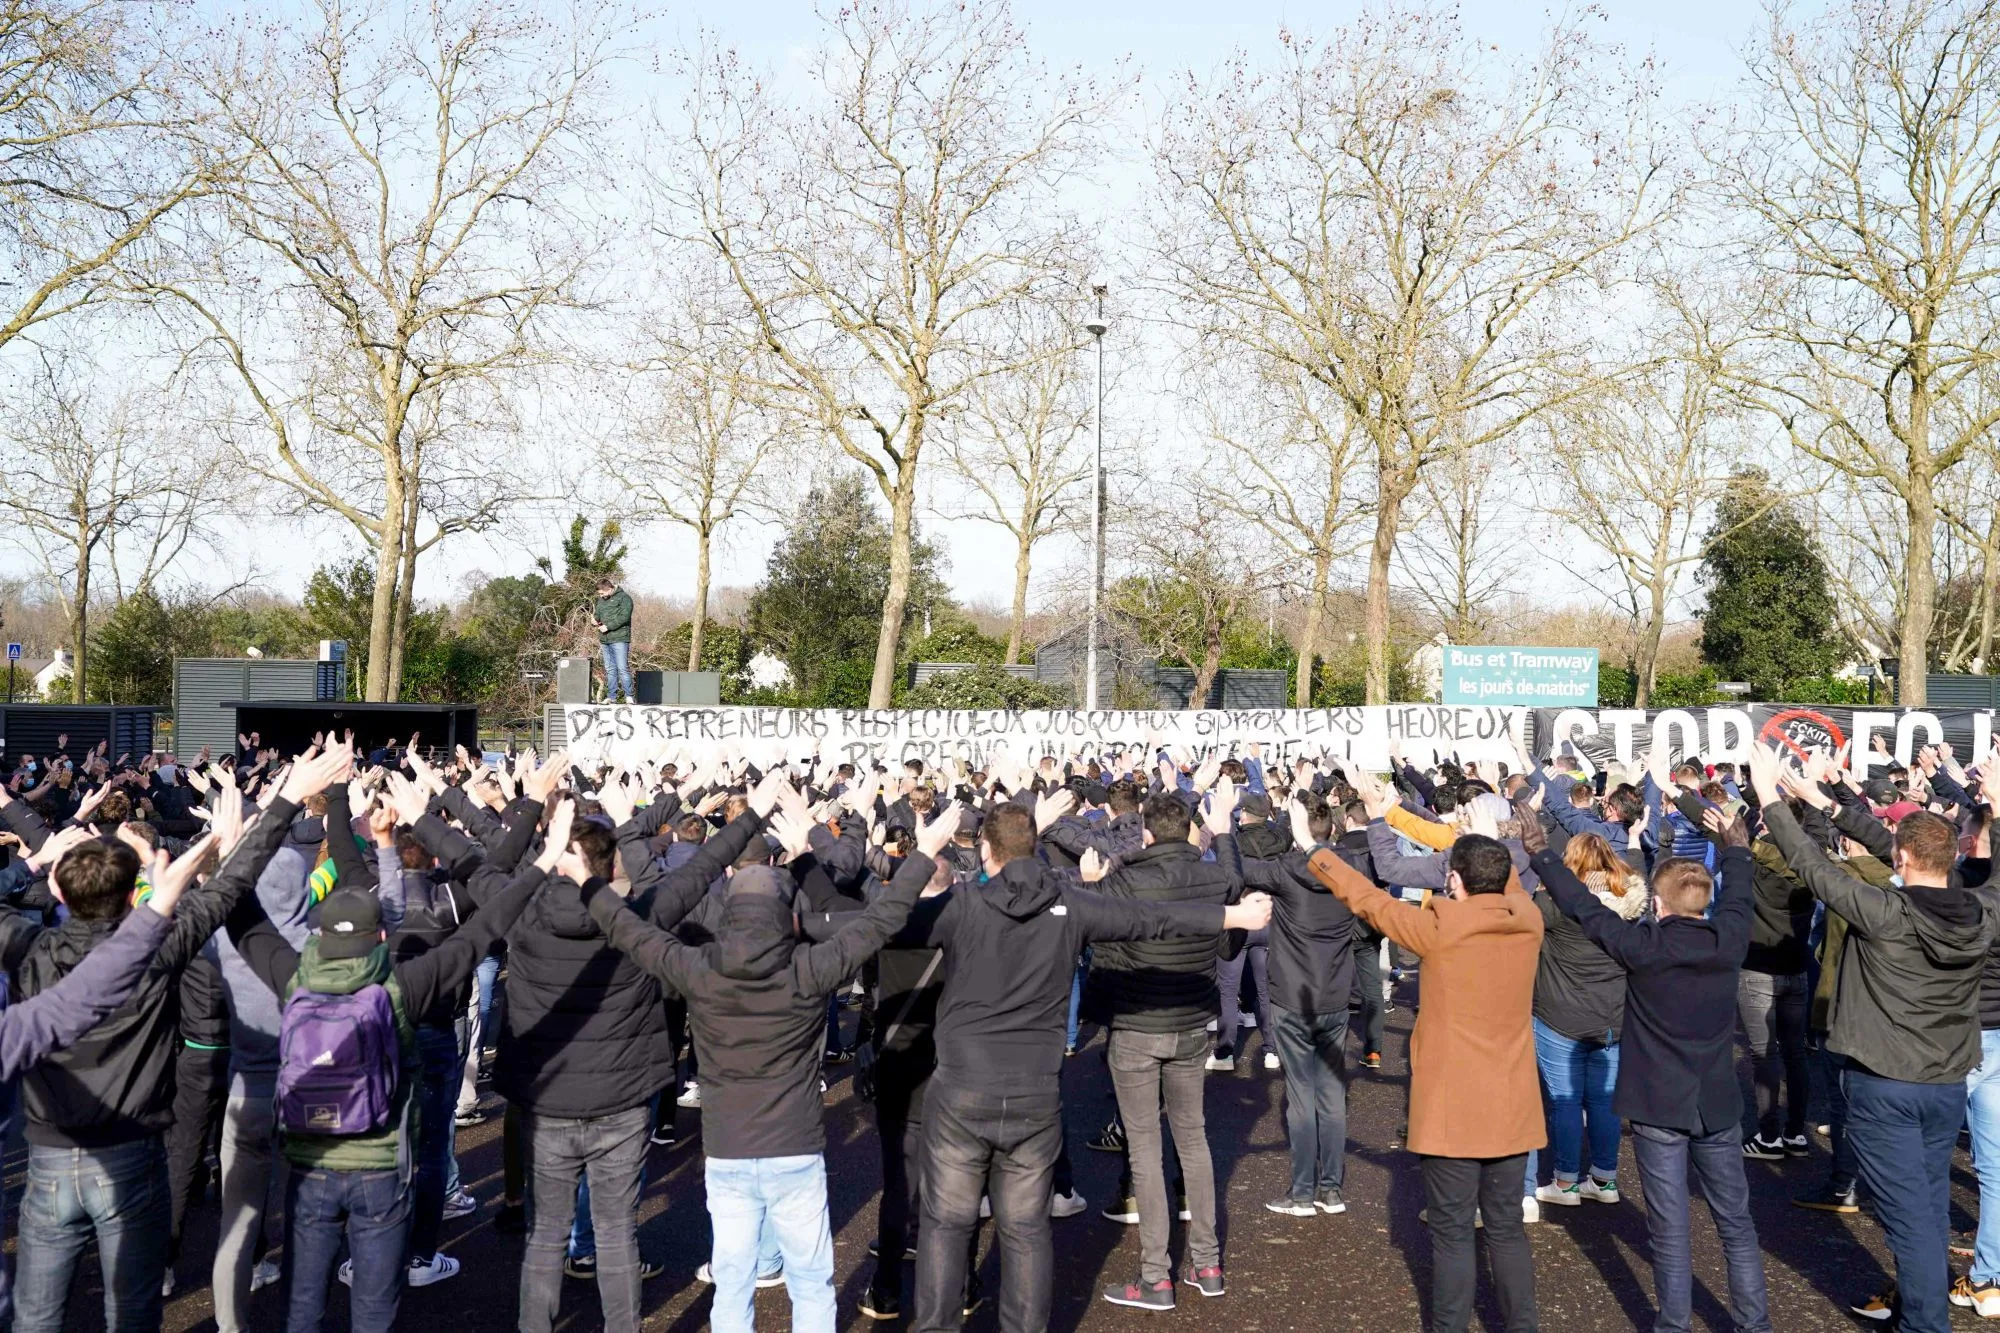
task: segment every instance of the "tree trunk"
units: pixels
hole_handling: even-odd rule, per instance
[[[693,614],[691,623],[690,646],[686,670],[690,672],[698,671],[704,645],[711,573],[711,555],[712,531],[705,527],[697,527],[697,547]]]
[[[1324,605],[1331,555],[1322,549],[1315,553],[1312,578],[1298,650],[1295,686],[1295,708],[1310,708],[1315,654],[1324,612]]]
[[[915,496],[915,466],[921,422],[912,421],[911,436],[899,471],[891,505],[891,516],[889,584],[881,615],[880,630],[870,689],[869,707],[881,709],[891,706],[902,627],[909,599],[912,573],[913,515]]]
[[[1657,660],[1662,637],[1665,612],[1665,587],[1656,580],[1650,589],[1649,617],[1639,636],[1634,666],[1635,690],[1633,708],[1646,708],[1656,684]]]
[[[371,607],[366,682],[363,699],[367,702],[384,702],[388,700],[389,669],[393,634],[394,593],[400,572],[401,552],[401,524],[394,515],[400,508],[401,497],[399,492],[392,508],[385,505],[385,515],[378,532],[375,578]]]
[[[1996,554],[2000,552],[2000,505],[1996,507],[1989,521],[1989,527],[1982,548],[1980,615],[1976,671],[1983,673],[1990,672],[1995,619],[1996,578],[2000,578],[2000,570],[1996,570]]]
[[[1031,570],[1033,522],[1025,520],[1017,534],[1017,554],[1015,564],[1015,577],[1008,638],[1004,658],[1005,665],[1013,665],[1019,662],[1023,639]]]
[[[87,539],[79,545],[80,556],[78,561],[75,582],[74,608],[71,617],[71,632],[73,651],[71,697],[73,703],[80,705],[87,703],[87,692],[85,669],[87,661],[88,611],[90,591],[90,544]]]
[[[1204,708],[1217,673],[1222,649],[1222,622],[1220,617],[1211,617],[1204,629],[1204,649],[1187,705],[1191,709]]]
[[[401,697],[409,623],[414,601],[414,579],[418,553],[413,528],[404,535],[394,613],[387,697],[391,701],[398,701]]]
[[[1898,703],[1905,707],[1924,707],[1927,701],[1928,638],[1934,618],[1935,587],[1934,548],[1936,515],[1935,500],[1928,477],[1912,473],[1906,498],[1909,532],[1906,562],[1907,595],[1900,625]]]
[[[1368,582],[1365,599],[1364,630],[1367,640],[1367,659],[1365,679],[1365,702],[1372,705],[1389,703],[1390,686],[1389,625],[1390,567],[1398,534],[1401,505],[1409,488],[1398,485],[1386,485],[1379,492],[1376,520],[1370,551]]]

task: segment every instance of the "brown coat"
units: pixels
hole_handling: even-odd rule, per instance
[[[1531,1021],[1534,985],[1544,924],[1538,909],[1513,876],[1505,893],[1475,895],[1459,901],[1434,893],[1420,906],[1400,901],[1373,885],[1329,851],[1321,850],[1308,863],[1318,880],[1372,927],[1422,959],[1422,998],[1412,1040],[1408,1148],[1417,1154],[1482,1159],[1506,1157],[1547,1146]]]

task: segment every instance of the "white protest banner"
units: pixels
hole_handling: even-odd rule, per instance
[[[1405,704],[1325,709],[1099,711],[797,710],[768,708],[601,705],[564,707],[568,753],[579,766],[689,760],[712,754],[746,754],[774,761],[817,753],[835,762],[962,759],[978,766],[998,747],[1017,757],[1064,756],[1133,747],[1183,747],[1196,756],[1236,753],[1257,742],[1273,762],[1327,755],[1386,772],[1392,743],[1413,763],[1456,753],[1462,760],[1515,761],[1513,734],[1523,725],[1527,709]]]

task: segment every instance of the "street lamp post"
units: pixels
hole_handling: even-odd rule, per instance
[[[1085,325],[1095,342],[1095,389],[1093,456],[1091,496],[1091,570],[1086,648],[1084,707],[1088,710],[1097,710],[1099,702],[1100,603],[1102,594],[1104,569],[1104,488],[1103,455],[1104,356],[1103,337],[1108,328],[1104,307],[1109,284],[1099,282],[1092,285],[1096,313]]]

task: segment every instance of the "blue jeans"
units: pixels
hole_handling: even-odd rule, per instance
[[[1982,1063],[1967,1078],[1967,1117],[1980,1193],[1979,1220],[1975,1253],[1970,1273],[1974,1288],[2000,1285],[2000,1029],[1987,1029],[1982,1032]]]
[[[1600,1181],[1614,1180],[1620,1145],[1620,1123],[1611,1106],[1619,1065],[1619,1047],[1616,1041],[1583,1041],[1566,1036],[1536,1018],[1533,1022],[1536,1056],[1548,1112],[1555,1179],[1561,1186],[1576,1182],[1584,1168],[1583,1151],[1587,1132],[1590,1173]]]
[[[405,1257],[411,1218],[410,1192],[398,1171],[310,1171],[294,1166],[288,1183],[285,1261],[290,1295],[286,1333],[321,1333],[328,1289],[345,1243],[353,1267],[349,1302],[352,1333],[388,1333],[395,1326],[405,1278]]]
[[[1732,1124],[1711,1134],[1697,1135],[1635,1122],[1632,1126],[1635,1158],[1644,1194],[1659,1311],[1654,1333],[1684,1333],[1691,1328],[1690,1165],[1708,1203],[1726,1261],[1731,1316],[1737,1333],[1771,1333],[1763,1262],[1749,1208],[1749,1193],[1743,1165],[1741,1125]],[[1944,1251],[1941,1237],[1938,1261],[1942,1264]]]
[[[1304,1014],[1279,1006],[1272,1007],[1273,1030],[1270,1034],[1282,1062],[1285,1085],[1285,1114],[1291,1166],[1290,1198],[1296,1201],[1311,1200],[1319,1190],[1343,1186],[1347,1112],[1345,1049],[1348,1015],[1345,1009],[1329,1014]]]
[[[792,1307],[791,1327],[799,1333],[833,1333],[836,1323],[832,1244],[824,1156],[814,1155],[741,1159],[709,1158],[706,1163],[707,1202],[714,1233],[711,1267],[715,1285],[710,1324],[720,1333],[736,1333],[754,1328],[754,1287],[765,1229],[775,1232]]]
[[[1080,1022],[1080,1007],[1083,989],[1090,967],[1091,951],[1087,946],[1078,957],[1073,974],[1070,992],[1066,1032],[1066,1047],[1073,1050],[1077,1046]]]
[[[1847,1132],[1852,1142],[1861,1180],[1875,1200],[1876,1215],[1896,1261],[1897,1301],[1902,1333],[1946,1333],[1950,1325],[1948,1253],[1950,1164],[1958,1130],[1965,1121],[1968,1085],[1962,1080],[1947,1084],[1921,1084],[1879,1077],[1850,1065],[1841,1073],[1848,1105]]]
[[[25,1333],[57,1333],[64,1325],[67,1299],[77,1264],[94,1233],[104,1278],[104,1325],[110,1333],[157,1333],[162,1319],[161,1286],[167,1262],[171,1210],[166,1151],[158,1135],[109,1148],[86,1151],[29,1145],[27,1179],[19,1213],[14,1328]]]
[[[427,1261],[435,1256],[442,1227],[442,1214],[450,1182],[455,1127],[453,1116],[462,1070],[456,1032],[419,1026],[415,1032],[422,1068],[419,1098],[419,1130],[412,1186],[413,1212],[410,1233],[410,1257]]]
[[[626,642],[606,642],[601,644],[601,653],[606,675],[605,698],[608,703],[622,698],[628,702],[632,700],[632,682],[629,667],[630,643]]]

